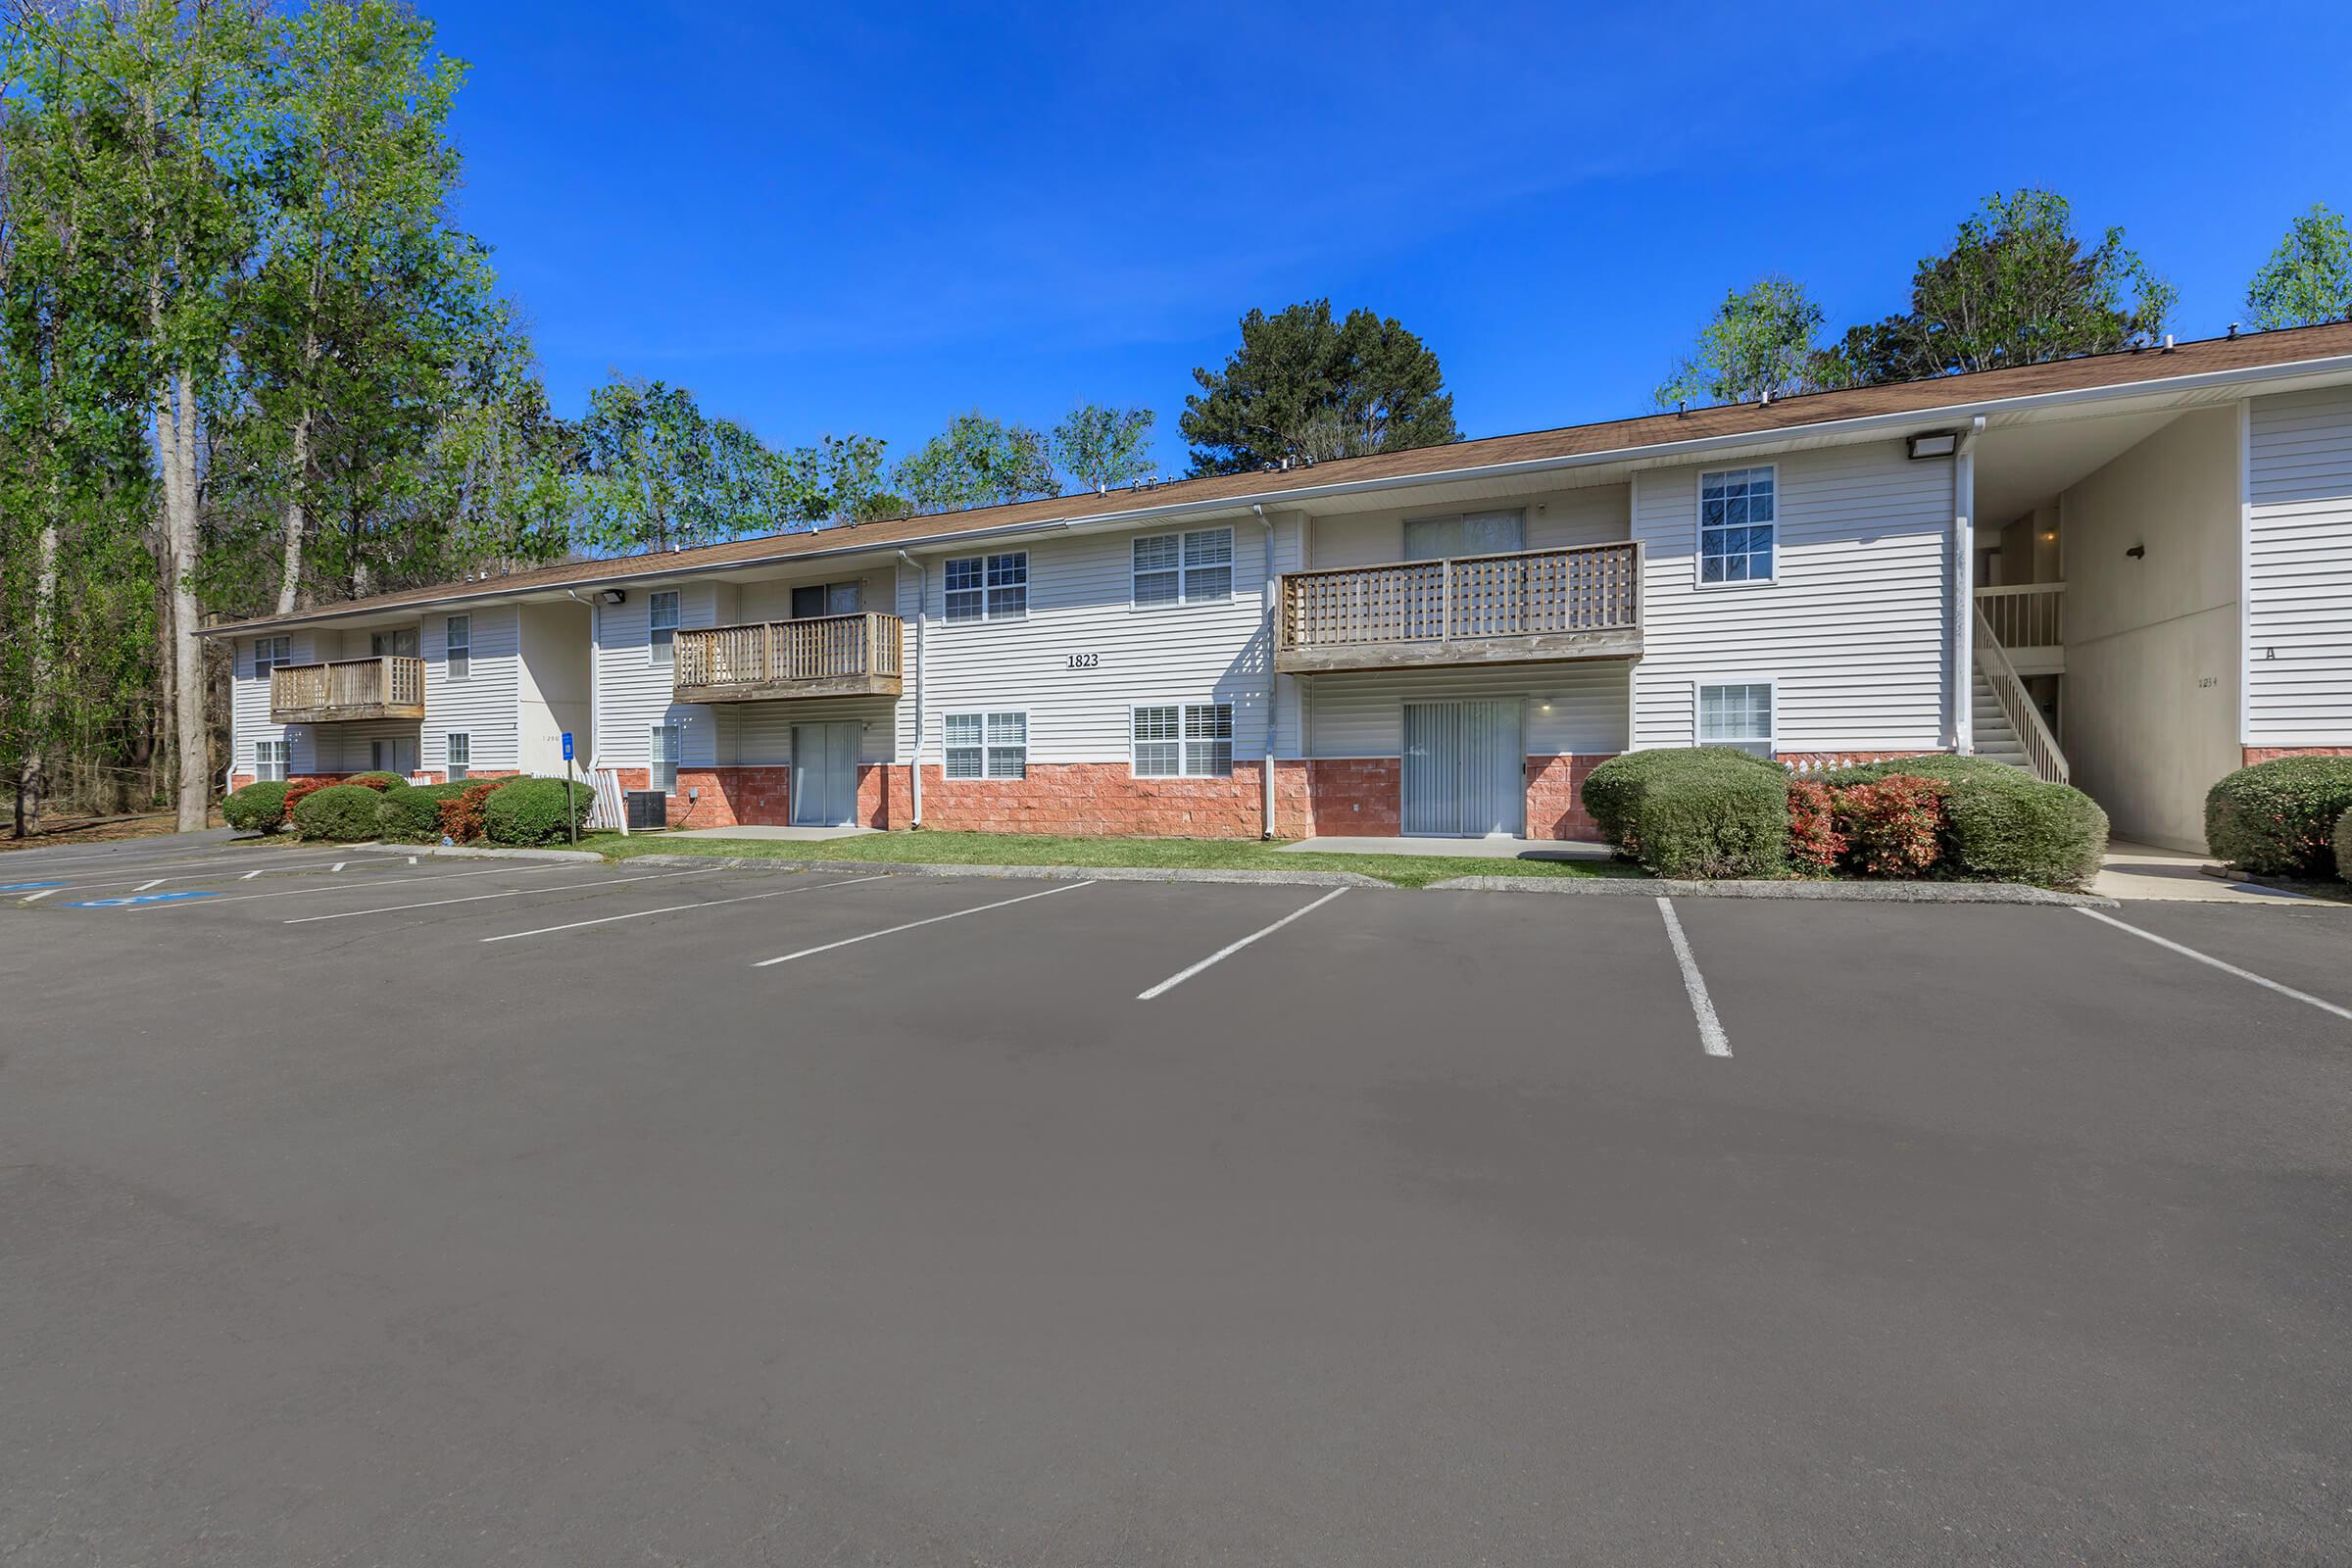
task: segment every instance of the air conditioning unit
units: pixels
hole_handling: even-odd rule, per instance
[[[631,832],[666,829],[666,795],[659,790],[625,791],[623,802],[627,829]]]

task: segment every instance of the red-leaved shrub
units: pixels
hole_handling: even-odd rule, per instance
[[[399,780],[389,773],[373,772],[347,776],[301,776],[288,781],[283,819],[290,824],[294,819],[294,808],[307,796],[331,785],[347,783],[383,791]]]
[[[1789,829],[1788,834],[1788,856],[1792,866],[1802,872],[1826,875],[1834,873],[1847,850],[1847,838],[1837,826],[1835,795],[1827,786],[1811,779],[1793,778],[1788,783]]]
[[[1838,830],[1844,835],[1851,863],[1865,875],[1880,877],[1917,877],[1932,867],[1938,858],[1940,836],[1944,825],[1943,783],[1917,775],[1889,774],[1873,781],[1848,785],[1835,793],[1835,817]]]
[[[484,808],[488,797],[497,790],[514,781],[512,777],[498,776],[468,783],[462,796],[440,802],[438,808],[443,832],[453,843],[462,845],[481,840],[485,831]]]

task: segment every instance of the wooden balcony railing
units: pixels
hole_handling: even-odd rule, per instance
[[[424,715],[424,662],[419,658],[397,656],[378,657],[278,667],[271,670],[270,706],[272,723],[312,723],[376,719],[421,720]]]
[[[1283,576],[1277,668],[1302,670],[1636,657],[1641,651],[1641,546],[1624,543],[1292,573]]]
[[[673,696],[679,702],[715,703],[862,695],[899,695],[902,689],[903,622],[894,614],[869,612],[678,631],[674,641]]]

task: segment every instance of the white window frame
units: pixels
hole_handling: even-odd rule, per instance
[[[444,659],[446,678],[452,681],[463,681],[470,679],[470,614],[454,614],[445,617],[445,638]]]
[[[657,590],[648,593],[649,645],[649,664],[667,667],[674,662],[674,639],[682,620],[682,600],[678,590]],[[665,624],[659,619],[665,599],[670,619]],[[665,631],[671,634],[665,640],[658,634]]]
[[[1760,463],[1701,470],[1694,479],[1693,587],[1709,592],[1777,584],[1782,558],[1779,534],[1779,513],[1783,490],[1778,463]],[[1705,488],[1709,476],[1719,477],[1735,473],[1751,474],[1761,471],[1771,476],[1774,516],[1766,525],[1772,532],[1771,552],[1773,567],[1770,575],[1709,581],[1704,576],[1706,558],[1705,538],[1709,525],[1705,518]]]
[[[942,779],[959,783],[1025,780],[1030,743],[1028,710],[1019,708],[960,709],[941,714]],[[996,753],[1014,749],[997,739],[995,721],[1018,717],[1021,727],[1019,771],[998,771]],[[978,719],[981,735],[977,746],[951,742],[952,725],[958,719]],[[978,751],[980,771],[976,774],[952,772],[954,752]]]
[[[283,737],[275,740],[256,740],[254,744],[254,776],[257,781],[285,781],[290,775],[290,745]]]
[[[1135,703],[1129,709],[1130,765],[1131,777],[1138,779],[1227,778],[1233,777],[1233,749],[1237,725],[1236,704],[1223,700],[1197,701],[1177,698]],[[1138,725],[1142,712],[1174,709],[1176,713],[1174,736],[1144,741],[1138,736]],[[1175,745],[1178,764],[1175,771],[1147,771],[1140,766],[1137,756],[1139,745]],[[1195,736],[1192,731],[1195,712],[1210,712],[1209,726],[1216,726],[1215,710],[1225,710],[1226,736]],[[1196,768],[1196,747],[1204,748],[1213,759],[1217,744],[1225,746],[1227,766],[1221,770]]]
[[[1736,675],[1710,676],[1694,679],[1691,686],[1692,747],[1730,747],[1736,749],[1752,749],[1758,738],[1752,737],[1738,741],[1705,738],[1702,705],[1705,691],[1709,689],[1763,687],[1768,691],[1768,735],[1760,738],[1767,749],[1762,754],[1768,760],[1777,759],[1780,748],[1778,734],[1780,711],[1777,677],[1751,674]]]
[[[950,627],[1003,621],[1016,621],[1028,619],[1029,595],[1033,580],[1028,550],[946,558],[942,564],[942,623]],[[949,585],[956,566],[978,564],[979,579],[978,587],[951,590]],[[978,595],[979,613],[958,615],[954,613],[953,601],[956,596]],[[990,580],[1000,563],[1018,563],[1019,581],[1000,583]],[[998,596],[1018,587],[1021,608],[1017,611],[996,609]]]
[[[251,667],[255,679],[269,679],[271,669],[292,665],[291,637],[280,635],[254,639]]]
[[[470,731],[457,732],[445,732],[444,741],[444,779],[451,783],[470,778]],[[466,756],[461,760],[458,754],[462,749]]]
[[[683,765],[684,725],[674,722],[662,722],[649,726],[648,770],[648,788],[670,794],[675,792],[678,774]],[[668,744],[669,757],[665,760],[662,756],[658,738],[665,734],[670,737]],[[669,777],[664,781],[660,775],[666,762]]]
[[[1235,530],[1231,526],[1139,535],[1130,544],[1130,606],[1133,611],[1154,612],[1196,605],[1232,603],[1238,590]],[[1175,564],[1147,570],[1137,564],[1137,551],[1147,544],[1175,541]],[[1171,598],[1147,601],[1141,597],[1138,584],[1144,576],[1165,577],[1175,576],[1177,593]],[[1193,540],[1222,536],[1225,554],[1223,561],[1195,563],[1190,559]],[[1193,581],[1195,573],[1225,572],[1228,581],[1224,593],[1194,593]]]

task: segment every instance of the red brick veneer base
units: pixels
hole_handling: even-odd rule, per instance
[[[1526,836],[1537,839],[1599,841],[1599,831],[1583,808],[1584,785],[1592,769],[1616,754],[1533,756],[1526,759]]]
[[[2284,747],[2241,747],[2242,765],[2251,766],[2263,762],[2289,757],[2352,757],[2352,746],[2288,746]]]

